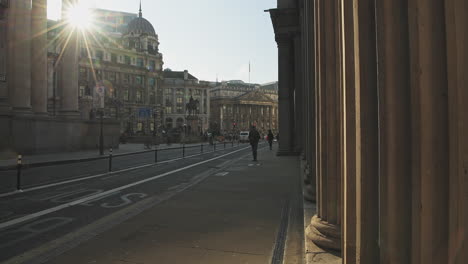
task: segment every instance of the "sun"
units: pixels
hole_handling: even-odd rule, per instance
[[[85,30],[90,28],[93,24],[94,17],[90,7],[83,1],[77,1],[77,2],[69,7],[66,13],[67,21],[70,25],[77,28],[81,30]]]

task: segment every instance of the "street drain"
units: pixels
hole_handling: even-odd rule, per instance
[[[286,200],[285,204],[282,210],[281,216],[281,220],[277,236],[274,250],[271,263],[274,264],[282,264],[284,255],[284,251],[287,233],[289,218],[290,204],[289,200]]]

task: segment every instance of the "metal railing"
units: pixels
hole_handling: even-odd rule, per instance
[[[23,187],[32,187],[87,177],[91,176],[82,173],[73,177],[73,170],[78,168],[67,168],[67,173],[72,175],[68,177],[56,177],[59,179],[52,180],[47,177],[43,180],[39,179],[36,183],[23,184],[24,174],[35,169],[35,176],[40,178],[41,174],[47,174],[54,173],[53,168],[55,172],[60,174],[65,169],[60,166],[68,166],[74,164],[80,164],[79,171],[81,172],[91,169],[90,173],[107,174],[124,169],[128,169],[140,167],[146,165],[153,165],[162,162],[166,162],[183,159],[212,152],[238,147],[240,143],[236,141],[222,142],[215,142],[211,144],[200,143],[187,145],[183,144],[179,147],[158,148],[156,145],[153,149],[119,154],[114,154],[112,148],[109,149],[108,155],[103,156],[64,160],[60,160],[32,163],[25,163],[22,155],[17,155],[17,164],[8,166],[0,166],[0,173],[12,174],[16,174],[16,191],[21,191]],[[116,159],[121,159],[125,157],[135,157],[118,162]],[[0,194],[6,190],[0,189]],[[162,153],[166,153],[165,157]],[[87,163],[87,166],[82,165]]]

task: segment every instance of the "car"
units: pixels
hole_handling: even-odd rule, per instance
[[[245,142],[249,142],[249,131],[241,131],[239,135],[239,140],[241,143]]]

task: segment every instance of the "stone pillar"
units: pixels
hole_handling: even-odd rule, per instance
[[[31,0],[17,0],[15,1],[10,1],[7,26],[8,55],[7,64],[7,73],[10,105],[12,106],[14,113],[18,115],[31,114],[31,39]]]
[[[376,32],[374,11],[375,9],[375,0],[360,0],[342,1],[343,15],[343,47],[345,74],[345,81],[343,89],[345,89],[345,131],[345,154],[346,166],[343,177],[344,192],[343,207],[343,236],[342,251],[343,263],[347,264],[358,263],[379,263],[378,226],[379,228],[378,193],[379,188],[378,179],[378,123],[377,66],[375,42]]]
[[[33,0],[31,24],[32,36],[32,51],[31,64],[33,68],[31,73],[32,105],[32,109],[35,114],[42,115],[47,115],[47,64],[47,0]]]
[[[447,0],[445,3],[445,14],[447,42],[448,102],[449,100],[448,109],[450,114],[449,121],[449,151],[448,156],[450,157],[448,178],[450,194],[448,203],[449,241],[448,263],[459,264],[465,263],[468,258],[468,210],[466,205],[468,204],[468,164],[468,126],[468,95],[468,81],[466,77],[468,70],[468,53],[466,48],[468,45],[468,29],[466,26],[468,22],[468,18],[466,14],[468,11],[468,6],[466,0]]]
[[[278,45],[278,65],[279,69],[278,73],[279,87],[278,95],[279,95],[278,101],[279,115],[279,125],[280,137],[278,155],[290,155],[293,151],[292,139],[293,119],[291,119],[293,105],[293,97],[291,97],[291,90],[293,90],[293,81],[294,75],[293,68],[294,70],[293,61],[294,63],[293,44],[292,39],[290,34],[276,34],[276,41]]]
[[[78,56],[79,52],[78,39],[78,29],[72,28],[72,26],[65,23],[63,38],[62,55],[60,59],[60,84],[59,88],[61,92],[60,94],[61,104],[60,115],[66,117],[79,117],[78,92],[78,79],[79,69]],[[62,0],[62,21],[65,22],[66,11],[75,0]]]
[[[304,113],[302,108],[303,104],[304,93],[302,85],[302,60],[303,56],[302,47],[302,37],[301,33],[296,33],[294,37],[294,92],[294,128],[293,135],[294,139],[292,143],[294,144],[294,151],[299,153],[303,150],[304,138],[304,122],[303,117]]]
[[[342,117],[341,113],[342,101],[342,95],[340,89],[340,71],[339,44],[337,40],[339,29],[339,24],[336,19],[339,15],[335,2],[326,0],[318,1],[316,17],[318,26],[316,35],[319,60],[316,71],[319,79],[318,113],[319,117],[319,134],[317,140],[320,150],[318,156],[317,188],[319,189],[317,200],[318,213],[313,218],[306,231],[306,236],[319,246],[336,250],[341,250],[341,192],[342,158]]]
[[[412,213],[411,198],[412,177],[411,172],[411,111],[410,107],[411,91],[409,68],[409,60],[408,1],[404,0],[384,0],[376,2],[378,66],[379,106],[379,150],[380,154],[379,175],[379,196],[380,224],[379,228],[380,238],[380,255],[381,263],[392,263],[407,264],[411,263],[411,217]]]

